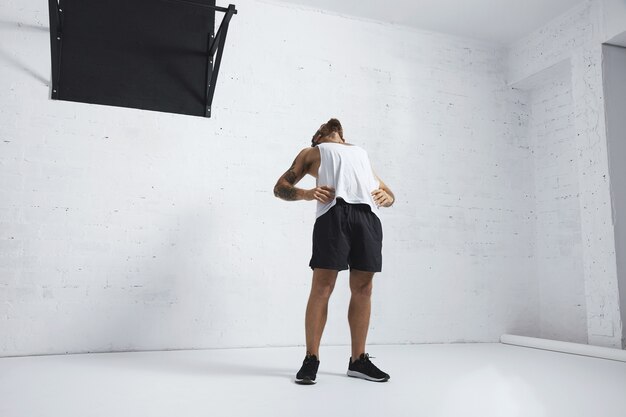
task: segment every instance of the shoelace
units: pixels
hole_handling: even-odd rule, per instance
[[[366,364],[364,365],[373,370],[377,372],[382,373],[382,371],[375,365],[370,361],[370,358],[376,358],[372,356],[371,356],[367,353],[365,353],[361,360]]]
[[[304,367],[308,370],[312,370],[317,362],[317,360],[312,357],[306,357],[304,363]]]

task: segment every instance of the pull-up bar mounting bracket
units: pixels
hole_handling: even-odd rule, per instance
[[[207,44],[207,66],[206,89],[206,101],[205,116],[210,118],[211,112],[211,107],[213,99],[224,47],[227,33],[230,21],[233,15],[238,13],[234,5],[230,4],[228,8],[214,7],[215,10],[225,12],[225,15],[216,34],[209,34]]]

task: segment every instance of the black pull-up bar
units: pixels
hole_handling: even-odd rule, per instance
[[[218,7],[213,0],[84,0],[49,0],[51,64],[51,99],[109,105],[209,117],[230,21],[237,11],[233,3],[226,7]],[[215,27],[215,11],[225,14],[218,28]],[[206,33],[206,40],[197,37],[197,33]]]
[[[206,87],[206,100],[205,117],[210,117],[211,113],[211,107],[220,66],[227,33],[230,21],[233,15],[238,13],[234,5],[230,4],[227,8],[200,3],[190,0],[163,0],[172,3],[183,3],[210,9],[217,11],[226,13],[216,34],[209,34],[207,45],[207,64]]]

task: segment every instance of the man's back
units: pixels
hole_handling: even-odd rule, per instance
[[[331,142],[321,143],[317,146],[320,153],[320,162],[317,179],[317,186],[327,186],[335,190],[335,198],[341,198],[345,201],[352,204],[368,204],[374,213],[378,215],[378,210],[371,193],[378,188],[380,184],[373,172],[367,152],[359,146]],[[326,203],[318,202],[316,217],[321,216],[336,204],[336,199]]]

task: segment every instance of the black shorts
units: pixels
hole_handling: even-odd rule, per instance
[[[371,272],[380,272],[382,268],[382,240],[383,236],[381,222],[377,215],[372,212],[370,206],[366,204],[350,204],[338,198],[335,206],[316,219],[313,232],[313,254],[309,265],[312,269],[319,268],[337,270],[353,269]]]

